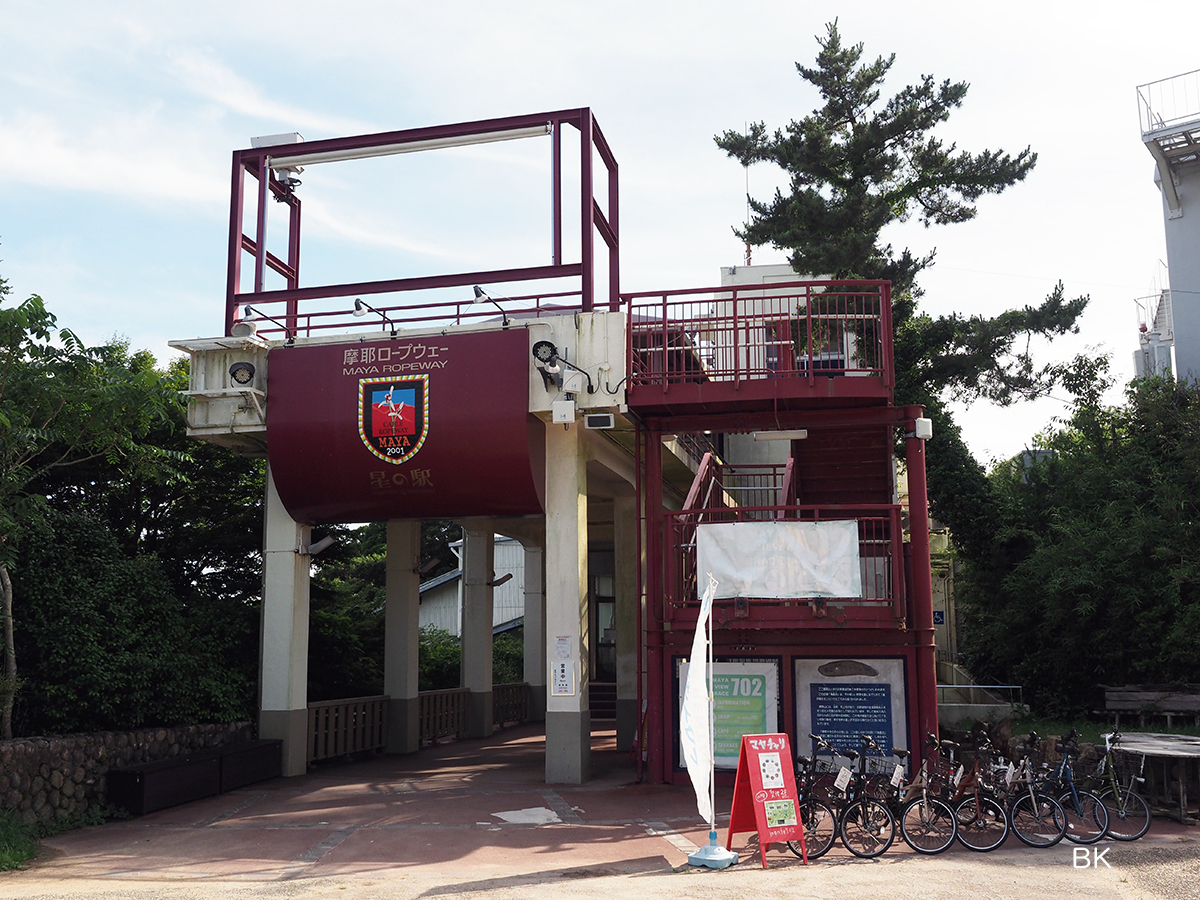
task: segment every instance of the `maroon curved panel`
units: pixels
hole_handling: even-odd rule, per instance
[[[527,332],[522,329],[375,341],[275,348],[268,355],[268,459],[279,496],[294,520],[309,523],[356,522],[435,517],[535,515],[543,512],[544,426],[528,413],[529,354]]]

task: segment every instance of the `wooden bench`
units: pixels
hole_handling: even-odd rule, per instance
[[[106,794],[108,802],[123,807],[132,815],[139,816],[164,808],[212,796],[259,781],[280,776],[282,771],[282,740],[256,740],[196,751],[146,763],[110,769],[106,776]]]
[[[1105,708],[1096,712],[1114,717],[1115,725],[1119,730],[1121,714],[1138,716],[1139,725],[1144,725],[1147,716],[1165,717],[1167,727],[1173,727],[1176,716],[1200,725],[1200,684],[1184,685],[1134,685],[1114,686],[1100,685],[1105,694]]]

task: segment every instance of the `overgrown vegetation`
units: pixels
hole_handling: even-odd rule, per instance
[[[10,809],[0,808],[0,872],[20,868],[35,856],[38,848],[37,835],[34,828],[22,822],[18,814]]]
[[[1200,387],[1156,378],[1131,384],[1123,406],[1106,407],[1100,401],[1107,384],[1103,359],[1078,366],[1067,381],[1076,398],[1070,419],[1036,439],[1034,452],[999,465],[990,477],[999,527],[985,552],[969,557],[957,586],[960,605],[960,643],[968,668],[985,681],[1023,684],[1027,701],[1039,714],[1072,719],[1104,705],[1097,684],[1196,682],[1200,666],[1200,488]]]

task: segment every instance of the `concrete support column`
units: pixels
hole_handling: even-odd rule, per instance
[[[546,783],[582,784],[590,778],[590,712],[588,702],[589,662],[587,553],[588,549],[586,455],[580,426],[565,427],[546,425],[546,639],[550,670],[566,667],[569,677],[560,689],[551,677],[546,716]]]
[[[419,521],[394,521],[387,522],[387,540],[385,606],[384,694],[389,695],[387,749],[388,753],[412,753],[420,748],[418,679],[419,629],[419,575],[421,530]]]
[[[615,598],[617,690],[616,723],[617,750],[628,751],[635,737],[638,723],[638,704],[637,615],[636,572],[641,559],[637,542],[637,519],[636,498],[631,495],[614,497],[614,522]]]
[[[268,467],[264,524],[263,593],[260,638],[260,695],[259,736],[266,739],[280,739],[284,742],[282,771],[285,776],[303,775],[307,769],[308,722],[307,699],[307,675],[309,624],[310,527],[293,520],[281,502]]]
[[[533,721],[544,721],[546,712],[546,681],[548,668],[546,654],[545,563],[545,552],[543,547],[525,545],[524,550],[524,573],[525,583],[523,628],[524,636],[524,679],[529,685],[529,718]]]
[[[467,737],[490,737],[493,733],[492,663],[493,659],[493,602],[494,536],[490,521],[486,519],[464,520],[462,633],[461,638],[462,672],[462,686],[469,690],[467,728]]]

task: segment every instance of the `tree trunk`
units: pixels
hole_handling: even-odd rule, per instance
[[[12,586],[7,567],[0,565],[0,597],[4,627],[4,644],[5,666],[0,699],[2,706],[0,710],[0,737],[5,740],[13,739],[12,726],[12,714],[17,683],[17,671],[15,655],[12,608]]]

